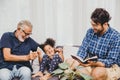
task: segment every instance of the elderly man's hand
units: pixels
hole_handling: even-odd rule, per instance
[[[35,52],[30,51],[29,55],[28,56],[29,61],[30,60],[34,60],[38,55],[38,54],[35,50]]]

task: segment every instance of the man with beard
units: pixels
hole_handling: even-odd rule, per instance
[[[83,68],[79,69],[80,71],[81,72],[92,76],[93,78],[93,80],[118,80],[116,79],[120,78],[120,33],[111,27],[108,23],[111,18],[109,14],[105,9],[101,8],[98,8],[92,13],[91,18],[91,22],[92,28],[91,28],[88,30],[86,35],[83,41],[81,46],[80,47],[78,52],[77,55],[78,56],[84,59],[88,57],[96,56],[98,57],[98,61],[96,62],[92,61],[88,61],[87,64],[84,64],[80,62],[74,61],[74,64],[72,64],[72,68],[76,65],[84,66]]]
[[[29,21],[25,20],[23,20],[19,22],[17,26],[17,30],[16,30],[13,32],[7,32],[2,35],[0,42],[0,80],[11,80],[15,77],[19,77],[20,79],[21,80],[31,80],[31,71],[32,69],[30,64],[30,60],[32,60],[36,58],[39,52],[37,50],[36,52],[38,45],[31,37],[29,37],[32,33],[32,25]]]

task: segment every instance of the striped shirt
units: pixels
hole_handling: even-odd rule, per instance
[[[114,29],[110,27],[109,27],[107,31],[101,36],[98,36],[98,35],[94,33],[93,29],[89,29],[87,32],[87,33],[82,43],[82,45],[81,45],[77,54],[78,56],[84,59],[87,57],[96,56],[94,55],[98,56],[98,61],[99,61],[105,64],[105,67],[110,67],[114,64],[116,64],[120,66],[120,33],[118,32]]]

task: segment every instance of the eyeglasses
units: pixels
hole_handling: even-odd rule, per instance
[[[22,32],[26,35],[24,36],[29,36],[33,33],[27,33],[22,29],[21,28]]]

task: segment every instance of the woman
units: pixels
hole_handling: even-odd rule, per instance
[[[51,72],[58,68],[58,64],[64,61],[64,58],[62,48],[55,48],[55,40],[54,40],[50,38],[49,38],[43,43],[45,44],[40,45],[40,46],[45,53],[43,56],[43,57],[40,64],[40,68],[39,72],[33,75],[32,77],[40,76],[40,80],[49,80],[47,79],[51,78]],[[47,73],[44,73],[45,70],[47,70]]]

